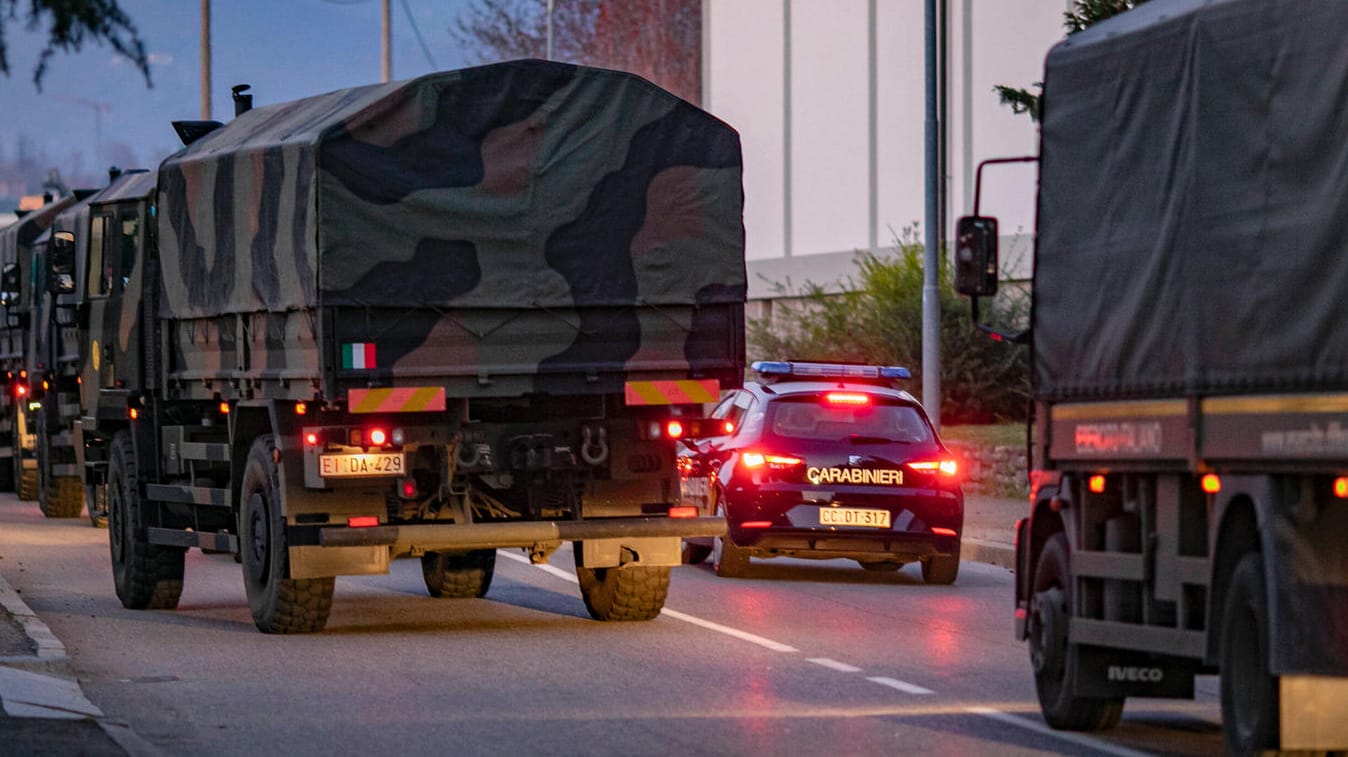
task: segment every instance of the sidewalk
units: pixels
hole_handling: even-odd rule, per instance
[[[124,725],[107,721],[100,710],[85,697],[69,668],[65,647],[5,580],[0,576],[0,703],[0,749],[7,755],[39,756],[86,755],[93,757],[137,755],[154,755],[158,752],[141,740]]]
[[[986,563],[1009,569],[1014,569],[1015,521],[1029,515],[1029,506],[1027,500],[989,497],[978,495],[965,495],[965,520],[961,543],[963,559]]]

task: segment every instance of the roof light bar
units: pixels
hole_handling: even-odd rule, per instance
[[[911,379],[911,373],[907,368],[899,366],[859,365],[840,363],[772,361],[755,361],[750,365],[753,370],[763,376],[792,376],[810,378],[903,379]]]

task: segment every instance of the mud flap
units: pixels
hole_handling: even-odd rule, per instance
[[[648,537],[642,538],[607,539],[592,539],[581,542],[581,564],[588,568],[598,568],[617,567],[622,565],[667,566],[677,566],[682,564],[682,539],[678,537]],[[636,555],[636,560],[623,560],[624,549]]]
[[[1070,664],[1068,669],[1074,671],[1073,686],[1077,696],[1089,698],[1139,697],[1192,699],[1194,695],[1194,678],[1200,668],[1200,661],[1114,649],[1077,645],[1070,645],[1068,654],[1076,656],[1075,664]]]
[[[1280,726],[1281,748],[1285,750],[1348,750],[1348,678],[1321,676],[1287,675],[1279,679]]]

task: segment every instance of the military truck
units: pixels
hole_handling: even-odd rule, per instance
[[[1031,330],[1034,405],[1030,516],[1017,525],[1015,633],[1027,640],[1042,713],[1054,728],[1093,730],[1118,723],[1126,697],[1193,697],[1195,675],[1219,672],[1225,737],[1230,752],[1348,748],[1348,311],[1343,187],[1348,186],[1348,117],[1337,94],[1348,85],[1348,3],[1177,0],[1146,4],[1071,36],[1048,53],[1044,85]],[[956,233],[956,285],[965,294],[988,297],[996,292],[996,219],[961,218]]]
[[[159,166],[153,192],[100,198],[90,210],[135,233],[133,248],[88,263],[110,279],[76,282],[86,343],[79,433],[85,484],[107,489],[114,588],[127,608],[174,608],[183,589],[185,549],[195,547],[237,553],[255,626],[266,633],[318,632],[327,622],[337,575],[387,573],[392,557],[418,557],[428,593],[437,597],[481,597],[491,584],[497,548],[522,548],[538,563],[570,541],[584,605],[597,620],[645,620],[659,615],[683,537],[723,534],[724,522],[680,506],[675,441],[696,429],[700,406],[743,378],[745,283],[740,146],[732,127],[632,74],[538,61],[519,61],[334,92],[243,112],[227,125],[182,124],[179,132],[192,142]],[[72,270],[76,250],[66,241],[53,256],[54,270]]]
[[[76,206],[92,194],[93,190],[78,190],[58,198],[49,197],[42,207],[23,215],[14,223],[0,230],[0,304],[4,317],[0,327],[0,381],[4,387],[0,394],[0,491],[16,491],[22,500],[40,500],[43,513],[50,517],[76,517],[82,502],[77,498],[73,505],[61,507],[39,497],[40,484],[37,463],[37,436],[28,409],[35,384],[40,391],[40,380],[30,380],[30,371],[34,366],[34,313],[40,310],[44,291],[34,286],[35,277],[41,273],[41,266],[34,267],[34,251],[44,249],[50,228],[60,214]]]
[[[34,270],[26,362],[30,385],[27,421],[32,430],[33,466],[40,509],[50,517],[78,517],[87,508],[91,525],[103,528],[107,523],[105,489],[83,487],[74,427],[82,415],[81,392],[82,362],[92,358],[81,347],[80,325],[86,319],[91,304],[81,298],[96,299],[101,296],[98,287],[109,285],[110,258],[125,251],[134,255],[135,220],[128,221],[128,230],[115,226],[117,220],[92,211],[93,203],[106,204],[130,195],[141,196],[154,187],[154,177],[145,170],[111,170],[109,186],[97,192],[82,193],[82,200],[61,211],[53,220],[50,230],[33,245]],[[74,245],[73,267],[53,274],[45,266],[55,245]],[[76,282],[87,288],[77,295]]]

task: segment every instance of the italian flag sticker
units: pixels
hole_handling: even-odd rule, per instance
[[[342,369],[352,369],[356,370],[367,369],[372,369],[376,367],[376,348],[374,343],[347,343],[342,345]]]

